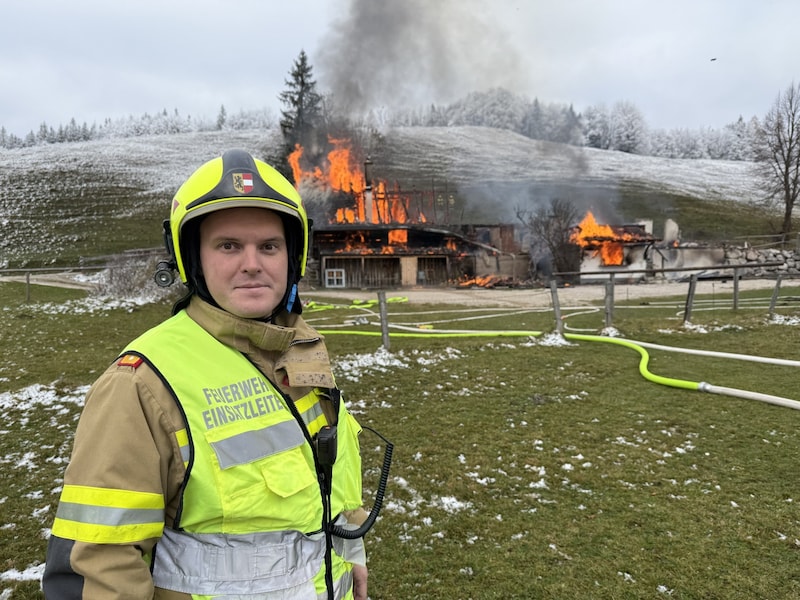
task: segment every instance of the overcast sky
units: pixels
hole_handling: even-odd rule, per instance
[[[0,40],[0,125],[21,137],[44,122],[57,127],[74,117],[79,124],[175,109],[181,114],[213,119],[223,104],[228,112],[267,108],[279,114],[278,96],[301,49],[307,52],[321,91],[331,91],[341,106],[387,108],[397,104],[447,103],[469,92],[500,86],[546,103],[572,104],[579,113],[588,106],[626,101],[636,105],[651,128],[719,128],[739,118],[762,117],[780,92],[800,78],[797,26],[800,21],[800,2],[793,0],[367,0],[9,0],[3,4]]]

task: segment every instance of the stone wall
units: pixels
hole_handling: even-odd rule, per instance
[[[789,249],[761,249],[737,247],[730,246],[725,248],[725,264],[736,265],[740,264],[749,266],[740,271],[741,276],[761,277],[781,275],[795,277],[800,276],[800,252]]]

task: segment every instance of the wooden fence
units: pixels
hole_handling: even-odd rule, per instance
[[[695,271],[690,276],[689,284],[684,309],[684,323],[689,323],[692,313],[697,285],[699,278],[697,267],[684,267],[680,268],[648,269],[635,269],[620,271],[600,271],[564,272],[554,273],[549,284],[554,308],[557,332],[563,333],[563,322],[561,316],[561,309],[558,297],[558,278],[579,275],[608,275],[608,280],[605,284],[604,304],[605,316],[605,327],[612,327],[613,321],[616,275],[627,276],[631,274],[640,274],[645,273],[649,275],[664,274],[670,272],[684,272]],[[760,263],[755,265],[747,264],[714,266],[714,271],[732,271],[733,290],[732,305],[732,310],[738,310],[740,299],[739,285],[742,272],[757,266],[762,267],[778,266],[782,263]],[[777,301],[779,296],[781,283],[784,277],[779,273],[775,279],[775,283],[769,308],[770,317],[774,314]]]
[[[112,266],[97,266],[55,267],[0,269],[0,283],[4,280],[17,282],[24,281],[25,285],[25,303],[30,303],[31,299],[31,284],[59,286],[59,283],[53,280],[49,281],[46,280],[32,281],[32,277],[43,275],[60,275],[78,272],[91,271],[113,270]]]

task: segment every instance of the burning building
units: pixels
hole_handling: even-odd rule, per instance
[[[330,139],[332,148],[321,166],[304,165],[303,148],[298,146],[289,158],[296,184],[314,185],[325,191],[324,211],[315,215],[307,280],[327,288],[390,288],[425,285],[463,284],[472,280],[478,285],[499,281],[506,272],[510,280],[515,277],[514,269],[527,271],[527,261],[515,260],[519,250],[512,225],[477,226],[473,225],[451,225],[451,212],[455,207],[453,195],[432,190],[402,190],[399,185],[389,186],[386,181],[370,179],[368,169],[371,163],[365,159],[363,171],[353,156],[349,141]]]
[[[582,271],[592,267],[618,267],[627,266],[633,263],[639,253],[634,249],[645,249],[654,245],[657,240],[652,236],[652,223],[640,223],[614,226],[598,223],[590,210],[578,225],[574,227],[570,235],[570,241],[583,249]]]
[[[608,274],[630,272],[631,279],[645,279],[649,272],[675,269],[674,274],[665,273],[666,278],[683,278],[691,274],[688,270],[709,276],[717,274],[716,267],[725,264],[725,249],[693,243],[681,243],[678,227],[674,221],[668,219],[665,225],[663,238],[655,238],[652,233],[652,221],[645,221],[627,225],[617,225],[599,224],[590,210],[578,225],[573,228],[570,234],[570,241],[581,248],[581,282],[608,279]]]

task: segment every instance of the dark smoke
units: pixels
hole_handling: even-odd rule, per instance
[[[494,0],[350,0],[342,19],[333,23],[314,58],[315,71],[322,89],[332,93],[337,109],[359,114],[383,108],[406,108],[450,102],[471,92],[498,87],[514,90],[522,86],[527,74],[523,60],[509,42],[508,36],[494,20],[492,13],[507,3]]]

